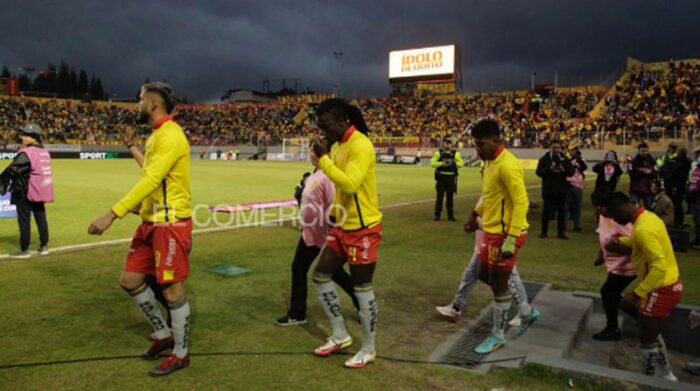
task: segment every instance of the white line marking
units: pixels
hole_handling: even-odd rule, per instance
[[[63,246],[50,249],[51,253],[62,252],[70,252],[76,250],[102,247],[119,244],[130,243],[133,238],[124,238],[97,242]],[[228,227],[220,227],[206,228],[192,231],[192,235],[211,233],[266,225],[270,226],[295,220],[295,218],[289,218],[287,219],[280,219],[270,222],[261,222],[249,223]],[[435,198],[404,202],[381,206],[380,209],[389,209],[399,207],[408,206],[431,202],[435,202]],[[454,198],[466,198],[480,195],[481,192],[475,193],[459,194]],[[0,260],[11,259],[9,254],[0,254]],[[530,185],[525,188],[530,189],[541,187],[541,185]],[[33,255],[38,253],[35,251],[31,251]],[[589,177],[586,181],[593,179]]]

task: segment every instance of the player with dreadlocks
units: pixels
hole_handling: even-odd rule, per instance
[[[335,197],[331,212],[336,222],[328,235],[312,277],[317,290],[322,307],[332,326],[333,332],[326,343],[316,349],[314,353],[319,356],[327,356],[336,351],[350,346],[353,341],[346,329],[340,307],[338,293],[332,281],[332,275],[347,261],[354,286],[355,295],[359,303],[359,316],[364,335],[363,347],[351,358],[345,362],[345,366],[351,368],[361,368],[375,360],[375,339],[377,324],[377,301],[371,284],[377,260],[377,248],[380,242],[382,227],[382,214],[379,210],[376,183],[374,146],[367,136],[368,130],[360,110],[341,99],[330,99],[321,103],[316,109],[317,124],[324,134],[325,142],[317,139],[312,143],[314,164],[336,185]]]

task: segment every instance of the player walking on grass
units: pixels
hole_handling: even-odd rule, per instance
[[[190,309],[185,293],[185,281],[189,272],[189,252],[191,245],[190,151],[188,141],[179,125],[173,121],[174,94],[170,86],[164,83],[155,82],[142,85],[139,102],[136,107],[139,122],[152,126],[152,132],[146,143],[145,155],[141,161],[137,155],[136,160],[142,163],[141,180],[105,215],[96,219],[89,227],[88,234],[99,235],[109,228],[114,220],[138,209],[143,222],[138,228],[132,241],[119,282],[120,286],[130,294],[154,330],[151,346],[141,355],[144,359],[155,360],[161,352],[172,348],[172,354],[148,373],[152,376],[168,375],[189,365],[188,346],[190,318]],[[144,281],[145,275],[155,275],[157,281],[162,287],[172,318],[172,328],[168,327],[158,306],[153,292]]]
[[[479,227],[476,231],[474,253],[468,265],[464,270],[462,274],[462,279],[453,299],[448,305],[435,307],[438,312],[452,322],[456,322],[460,320],[462,312],[466,299],[478,281],[477,275],[481,248],[483,244],[483,240],[485,233],[481,226],[481,219],[478,218]],[[522,334],[527,330],[527,326],[521,320],[522,317],[526,317],[531,314],[533,310],[528,302],[526,290],[517,271],[517,267],[514,267],[511,273],[509,281],[509,287],[513,295],[513,299],[518,307],[518,315],[508,323],[513,326],[519,326],[518,334]],[[483,202],[480,196],[477,205]]]
[[[317,124],[324,134],[326,143],[316,139],[313,144],[313,162],[336,186],[333,213],[337,223],[329,233],[312,276],[323,308],[332,325],[333,333],[324,344],[313,352],[319,356],[327,356],[336,351],[351,346],[353,341],[346,329],[336,288],[332,281],[333,274],[347,261],[349,267],[356,297],[359,303],[359,316],[365,339],[362,348],[351,358],[345,362],[345,366],[351,368],[361,368],[375,360],[375,340],[378,308],[372,284],[377,258],[377,248],[380,242],[382,226],[382,215],[379,210],[376,183],[374,146],[366,135],[368,130],[360,110],[341,99],[330,99],[321,103],[316,110]]]
[[[478,270],[479,279],[491,286],[495,299],[492,334],[474,350],[478,353],[488,353],[503,347],[506,343],[504,333],[512,297],[509,285],[511,271],[515,265],[519,250],[526,240],[528,224],[526,218],[529,203],[524,182],[524,174],[521,162],[505,148],[500,139],[500,128],[495,120],[487,118],[477,121],[472,128],[472,135],[475,140],[477,154],[485,162],[482,183],[482,192],[483,202],[477,205],[465,227],[466,232],[472,232],[478,229],[477,217],[481,217],[484,234],[483,244],[480,250],[480,262]],[[537,310],[532,309],[530,313],[522,318],[522,326],[525,330],[541,316]]]
[[[607,250],[616,253],[624,253],[620,246],[631,248],[631,260],[636,270],[639,284],[623,298],[620,306],[628,312],[638,311],[638,321],[641,331],[642,373],[653,376],[657,367],[660,368],[661,376],[669,380],[676,381],[667,358],[667,352],[660,335],[672,311],[682,298],[683,285],[680,279],[678,266],[666,227],[662,220],[652,212],[646,211],[644,207],[639,207],[623,193],[616,192],[605,199],[603,211],[604,215],[613,219],[620,225],[632,223],[632,232],[630,237],[620,237],[606,245]]]

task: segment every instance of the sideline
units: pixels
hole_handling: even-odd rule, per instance
[[[127,244],[131,242],[132,238],[122,238],[97,242],[68,245],[49,249],[51,254],[58,253],[68,253],[80,250],[114,246],[116,245]],[[274,226],[295,220],[297,218],[289,218],[263,222],[256,222],[224,227],[216,227],[193,230],[191,234],[195,235],[211,233],[262,226]],[[380,206],[380,209],[387,209],[435,202],[434,198],[418,200]],[[476,193],[458,194],[454,198],[465,198],[479,196],[481,192]],[[8,254],[0,254],[0,260],[4,261],[11,260]],[[526,186],[527,190],[541,187],[541,184]],[[37,251],[33,250],[31,252],[32,256],[38,255]],[[588,177],[586,182],[595,178]]]

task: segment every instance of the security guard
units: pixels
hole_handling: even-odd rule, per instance
[[[437,197],[435,207],[435,221],[440,221],[444,195],[446,195],[447,201],[447,213],[449,221],[455,221],[453,209],[453,196],[457,189],[457,185],[458,167],[465,165],[459,152],[452,149],[452,141],[448,138],[443,139],[443,148],[435,152],[430,165],[436,169],[434,175],[436,183]]]

